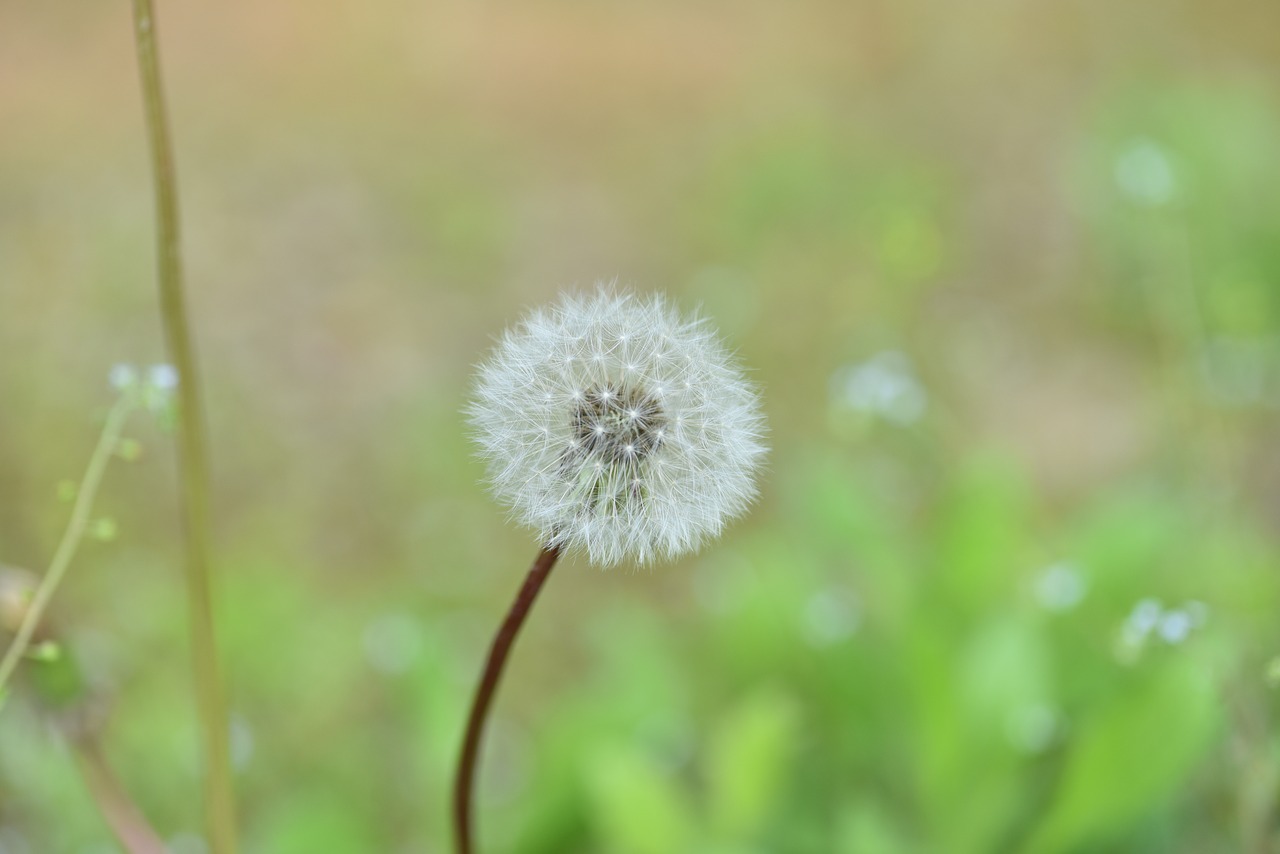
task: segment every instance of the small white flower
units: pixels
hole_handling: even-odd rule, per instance
[[[1035,595],[1042,606],[1050,611],[1063,612],[1070,610],[1081,602],[1087,591],[1087,582],[1077,567],[1071,562],[1058,562],[1044,569],[1035,583]]]
[[[831,378],[831,403],[838,410],[849,410],[879,416],[901,425],[909,425],[920,420],[928,407],[927,393],[915,375],[909,359],[901,352],[891,350],[880,353],[863,363],[845,366],[836,372]]]
[[[1177,192],[1177,176],[1172,162],[1165,149],[1150,139],[1138,139],[1131,142],[1117,158],[1114,167],[1114,177],[1122,192],[1135,202],[1145,206],[1154,207],[1162,205],[1172,200]]]
[[[148,383],[157,390],[170,391],[178,386],[179,376],[175,367],[165,363],[159,363],[151,366],[148,370]]]
[[[1159,600],[1151,598],[1144,598],[1135,605],[1127,621],[1128,625],[1132,627],[1136,634],[1144,636],[1156,628],[1163,612],[1163,607]]]
[[[1169,644],[1174,645],[1181,643],[1189,636],[1193,626],[1192,616],[1182,609],[1174,609],[1163,613],[1156,628],[1162,640]]]
[[[496,495],[521,522],[534,528],[548,545],[585,548],[591,560],[608,566],[629,557],[644,562],[660,554],[670,558],[695,549],[748,507],[756,493],[755,476],[765,452],[763,420],[756,391],[704,320],[683,318],[659,295],[643,299],[602,289],[589,296],[564,295],[554,306],[534,311],[506,335],[481,369],[469,414]]]
[[[133,365],[125,363],[118,363],[111,368],[108,375],[108,381],[112,388],[118,391],[124,391],[138,385],[138,375],[137,370]]]

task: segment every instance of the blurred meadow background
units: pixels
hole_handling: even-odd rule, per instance
[[[700,556],[650,569],[602,572],[575,558],[558,567],[522,636],[498,699],[479,780],[477,827],[483,851],[654,854],[1280,851],[1280,5],[1234,0],[1018,2],[483,0],[232,3],[161,2],[158,23],[178,160],[190,297],[211,425],[218,606],[246,852],[273,854],[448,851],[448,793],[465,711],[488,644],[537,547],[485,494],[460,411],[476,364],[500,330],[562,289],[615,279],[710,315],[762,384],[774,447],[758,508]],[[151,187],[127,3],[0,3],[0,563],[44,571],[67,519],[66,482],[79,479],[114,393],[105,380],[113,364],[163,362],[155,287]],[[111,708],[105,752],[177,854],[202,852],[197,741],[188,659],[171,433],[141,413],[129,423],[141,458],[113,463],[94,510],[98,523],[56,598],[52,619]],[[0,853],[103,854],[117,850],[47,712],[22,678],[0,714]]]

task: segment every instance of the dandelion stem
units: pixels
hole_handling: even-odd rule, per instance
[[[133,0],[134,29],[155,188],[158,260],[158,279],[162,323],[170,357],[179,377],[177,392],[179,468],[183,494],[182,505],[186,545],[186,565],[190,639],[206,776],[204,798],[210,845],[213,854],[234,854],[236,847],[236,821],[229,748],[229,720],[217,653],[208,556],[209,479],[199,383],[186,311],[182,277],[175,170],[161,83],[154,11],[151,0]]]
[[[132,396],[126,393],[121,395],[109,412],[98,441],[78,490],[69,521],[49,566],[24,613],[22,621],[0,665],[0,694],[25,653],[51,599],[67,570],[86,531],[94,500],[107,466],[118,442],[125,423],[133,407]]]
[[[471,804],[475,769],[480,741],[492,699],[514,640],[544,583],[560,554],[560,546],[547,546],[540,551],[492,644],[482,677],[473,700],[455,782],[454,797],[454,818],[456,838],[456,851],[460,854],[472,854]]]

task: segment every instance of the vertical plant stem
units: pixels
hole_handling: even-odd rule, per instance
[[[209,562],[209,479],[199,381],[187,318],[183,287],[175,172],[164,103],[155,35],[155,18],[151,0],[133,0],[134,27],[155,186],[158,254],[158,280],[162,323],[171,360],[178,374],[178,448],[186,547],[186,567],[191,650],[205,766],[205,811],[212,854],[233,854],[236,849],[236,817],[229,749],[229,719],[218,658],[213,616]]]
[[[548,546],[540,551],[494,640],[471,708],[455,783],[454,796],[454,815],[456,850],[459,854],[472,854],[472,797],[478,749],[492,699],[513,643],[537,596],[561,552],[559,546]]]
[[[95,497],[110,459],[132,408],[131,395],[124,393],[109,412],[98,441],[78,490],[69,521],[49,566],[25,611],[13,640],[0,664],[0,693],[25,653],[51,599],[66,572],[85,533]]]

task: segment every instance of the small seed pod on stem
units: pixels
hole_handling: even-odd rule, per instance
[[[549,308],[535,310],[505,335],[481,370],[468,413],[493,492],[520,522],[535,529],[543,546],[493,644],[471,709],[454,791],[454,817],[458,853],[472,852],[471,803],[476,757],[488,709],[514,638],[558,556],[566,550],[582,550],[592,562],[608,567],[628,559],[641,563],[694,551],[747,509],[756,494],[755,479],[766,450],[763,440],[765,427],[756,390],[704,320],[683,317],[661,296],[642,298],[601,288],[588,296],[565,296]]]

